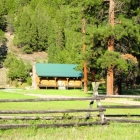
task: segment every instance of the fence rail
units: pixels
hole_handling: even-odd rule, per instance
[[[84,126],[99,125],[103,125],[109,123],[106,121],[102,122],[90,122],[76,123],[71,123],[59,124],[55,123],[57,124],[36,124],[35,126],[30,124],[3,124],[5,125],[0,124],[0,129],[5,129],[18,128],[23,128],[30,127],[34,126],[32,127],[42,128],[57,127],[62,127],[77,126]]]
[[[100,95],[102,94],[95,96],[98,97],[111,98],[129,98],[136,99],[140,99],[140,96],[138,95]]]
[[[130,115],[132,114],[126,115],[122,115],[115,114],[111,115],[106,115],[106,118],[104,118],[108,121],[123,122],[128,123],[126,122],[131,123],[140,123],[140,120],[132,120],[128,119],[128,115],[129,117],[132,116],[130,117],[135,116],[140,117],[140,115]],[[114,108],[117,109],[139,109],[140,107],[140,105],[100,105],[102,104],[96,106],[99,108],[114,109]],[[96,97],[111,98],[127,98],[136,99],[140,99],[140,96],[138,95],[100,95],[96,94]],[[120,117],[125,117],[124,119],[120,119]],[[115,117],[116,117],[118,118],[113,118]],[[112,118],[110,118],[111,116]]]
[[[99,112],[99,116],[96,115],[96,119],[94,119],[94,122],[87,122],[88,117],[87,116],[83,117],[86,121],[81,123],[82,122],[76,123],[78,122],[73,123],[65,124],[67,123],[59,124],[35,124],[35,126],[39,128],[44,127],[51,127],[56,126],[54,127],[65,126],[81,126],[97,124],[106,124],[107,122],[104,118],[104,111],[107,109],[101,108],[94,108],[94,110],[91,106],[89,109],[77,109],[59,110],[0,110],[0,114],[3,114],[4,116],[0,116],[0,119],[5,119],[7,120],[14,119],[18,118],[18,120],[24,120],[24,119],[29,120],[33,120],[37,119],[33,116],[13,116],[6,116],[8,114],[13,114],[11,115],[18,114],[30,114],[28,115],[35,114],[43,114],[60,113],[73,113],[78,112],[76,113],[83,112],[87,112],[88,114],[92,112],[97,112],[97,115]],[[97,90],[94,90],[93,95],[92,97],[72,98],[74,97],[60,98],[48,98],[30,99],[6,99],[0,100],[0,103],[15,102],[40,102],[57,101],[77,101],[75,100],[84,101],[82,100],[90,101],[90,106],[95,101],[103,100],[106,98],[102,97],[98,97],[94,96],[94,93],[97,92],[98,86],[99,85],[95,85],[95,89]],[[29,124],[1,124],[0,127],[0,129],[6,129],[13,128],[26,127],[33,126]],[[39,116],[40,120],[41,119],[46,119],[51,120],[56,118],[54,116],[45,117],[45,118],[43,116]],[[59,117],[56,115],[57,120],[58,119],[62,119],[64,117]],[[79,119],[81,118],[79,117],[78,117]],[[98,121],[97,119],[98,116]]]
[[[105,109],[115,109],[113,108],[120,109],[139,109],[140,107],[140,105],[103,105],[101,104],[101,100],[103,100],[107,98],[125,98],[140,99],[140,96],[126,95],[99,95],[98,92],[99,83],[98,82],[94,82],[93,85],[93,93],[92,97],[88,97],[84,98],[85,97],[79,98],[75,98],[71,97],[65,98],[49,98],[29,99],[8,99],[0,100],[0,103],[7,102],[39,102],[58,101],[74,101],[78,100],[81,101],[85,100],[90,101],[88,109],[78,109],[58,110],[0,110],[0,114],[4,114],[4,116],[0,116],[0,119],[4,119],[9,120],[13,119],[24,120],[34,120],[38,119],[36,117],[32,116],[6,116],[6,114],[39,114],[58,113],[62,113],[85,112],[87,113],[86,116],[78,116],[79,120],[80,118],[89,119],[90,117],[94,117],[91,114],[91,112],[95,112],[99,113],[94,116],[95,118],[95,116],[100,118],[100,120],[93,122],[74,123],[64,124],[36,124],[35,126],[39,128],[45,127],[49,128],[48,127],[73,126],[83,126],[88,125],[101,124],[101,125],[110,123],[109,122],[109,121],[124,122],[136,123],[140,123],[140,120],[129,120],[128,118],[122,119],[119,118],[122,117],[127,117],[127,115],[121,115],[115,114],[108,116],[110,115],[106,115],[103,113],[107,110]],[[26,127],[33,126],[29,124],[0,124],[0,129],[6,129],[13,128]],[[56,118],[54,117],[57,117],[58,120],[63,118],[62,116],[41,116],[37,117],[40,119],[47,120],[52,120]],[[93,105],[96,101],[97,103],[97,108],[93,108]],[[134,115],[139,117],[140,115]],[[118,118],[113,118],[113,117],[117,117]]]
[[[73,110],[75,109],[65,110],[29,110],[31,111],[23,110],[12,111],[8,110],[8,111],[3,110],[3,112],[1,109],[0,114],[39,114],[54,113],[66,113],[81,112],[102,112],[106,110],[107,109],[101,108],[99,109],[89,109],[91,110],[87,109],[78,109],[80,110],[77,109]]]
[[[0,102],[40,102],[55,101],[73,101],[80,100],[78,101],[87,100],[100,100],[98,99],[103,100],[106,98],[102,97],[91,97],[93,98],[89,97],[83,98],[85,97],[79,98],[72,98],[68,97],[66,98],[46,98],[32,99],[1,99]]]
[[[110,108],[121,109],[125,108],[123,109],[139,109],[140,107],[140,105],[122,105],[124,106],[120,105],[103,105],[99,107],[100,109],[100,107],[105,108]]]

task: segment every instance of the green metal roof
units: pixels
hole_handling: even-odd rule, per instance
[[[77,65],[75,64],[52,64],[48,63],[50,64],[42,63],[36,63],[35,65],[36,69],[36,72],[39,77],[83,77],[83,75],[81,71],[79,71],[75,70],[75,69]]]

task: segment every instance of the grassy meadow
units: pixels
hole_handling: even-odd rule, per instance
[[[65,123],[63,122],[69,123],[70,121],[66,118],[63,120],[58,121],[54,120],[50,121],[43,120],[26,121],[28,120],[15,120],[17,119],[11,120],[0,120],[0,124],[33,124],[31,127],[27,128],[23,128],[4,130],[0,130],[0,140],[57,140],[94,140],[130,140],[138,140],[140,139],[140,135],[139,133],[140,129],[140,125],[138,124],[126,123],[118,123],[112,122],[111,121],[109,125],[98,125],[88,126],[76,127],[78,126],[72,127],[63,127],[55,128],[57,127],[47,128],[35,128],[34,124],[44,123]],[[12,103],[14,102],[8,103],[0,103],[0,110],[50,110],[77,109],[87,109],[89,106],[89,101],[54,101],[50,102],[21,102]],[[71,97],[91,97],[93,92],[85,93],[81,90],[36,90],[14,89],[12,90],[0,91],[0,99],[22,99],[37,98],[37,94],[54,96]],[[140,114],[140,109],[107,109],[105,113],[105,115],[110,114],[125,114],[129,116],[135,114]],[[64,115],[72,116],[81,115],[85,116],[87,114],[85,113],[74,113],[70,114],[56,114],[59,116],[66,116]],[[121,105],[118,103],[112,103],[101,101],[102,105]],[[94,121],[99,118],[95,117],[94,119],[88,120],[90,121]],[[75,119],[76,120],[72,120],[72,122],[79,122],[79,120]],[[22,114],[19,116],[31,116],[27,114],[23,115]],[[45,114],[45,116],[54,115],[52,114]],[[93,108],[96,108],[96,102],[93,106]],[[85,120],[80,120],[80,122],[85,122]],[[41,114],[37,114],[36,117],[37,117]]]
[[[99,125],[79,127],[74,127],[62,128],[64,127],[56,128],[47,128],[49,129],[43,128],[38,129],[36,128],[28,128],[3,130],[0,130],[0,140],[119,140],[139,140],[140,138],[140,133],[139,135],[140,129],[140,128],[139,124],[112,123],[109,125],[107,125],[103,126]]]

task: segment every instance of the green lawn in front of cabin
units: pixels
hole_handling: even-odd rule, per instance
[[[36,96],[30,96],[23,94],[18,93],[13,91],[10,91],[0,90],[0,99],[25,99],[32,98],[36,98]]]
[[[47,102],[12,102],[0,103],[0,110],[54,110],[59,109],[57,110],[70,109],[88,109],[90,101],[51,101]],[[30,96],[29,97],[30,93],[34,93],[35,95],[39,92],[39,94],[52,95],[58,95],[63,96],[65,95],[69,97],[90,97],[93,95],[90,93],[84,93],[83,91],[75,90],[66,91],[62,90],[41,90],[40,93],[38,89],[36,92],[32,92],[36,90],[27,90],[29,92],[25,95],[23,91],[25,90],[15,90],[8,92],[0,91],[0,99],[25,99],[38,98],[35,96]],[[114,113],[121,114],[140,114],[140,109],[111,109],[107,109],[105,113],[106,114],[116,114]],[[101,100],[101,104],[104,105],[121,105],[123,104],[115,103],[109,103]],[[93,106],[93,108],[97,108],[96,101]],[[74,95],[74,96],[71,95],[75,94]],[[118,99],[113,99],[116,100]],[[131,112],[129,111],[131,110]],[[47,92],[49,93],[46,93]]]
[[[21,128],[5,130],[0,130],[0,140],[11,140],[9,139],[18,140],[72,140],[119,140],[139,140],[140,138],[139,131],[140,133],[140,128],[139,124],[125,123],[114,123],[112,122],[108,125],[103,126],[101,125],[84,126],[80,127],[75,126],[73,127],[64,127],[56,128],[58,127],[46,128],[37,128],[33,125],[35,124],[42,123],[48,123],[48,121],[43,121],[39,120],[33,121],[19,120],[13,119],[15,120],[0,120],[1,125],[2,124],[32,124],[32,126],[28,128]],[[79,108],[79,109],[83,108],[87,109],[89,106],[89,101],[54,101],[50,102],[28,102],[4,103],[0,103],[0,110],[45,110],[51,109],[49,110],[66,109],[75,109]],[[40,92],[38,89],[35,93],[34,91],[36,90],[26,90],[29,91],[23,90],[13,90],[9,92],[11,93],[0,91],[0,99],[19,99],[36,98],[36,96],[29,96],[30,93],[38,94],[54,95],[58,95],[74,97],[88,97],[92,95],[92,93],[84,93],[83,91],[73,90],[69,91],[43,90]],[[129,119],[131,114],[140,114],[140,109],[106,109],[108,110],[104,113],[107,114],[124,114],[128,115],[128,119]],[[102,105],[121,105],[119,104],[109,103],[101,101]],[[56,119],[49,123],[60,123],[58,122],[65,123],[63,122],[69,123],[68,120],[64,120],[64,122],[60,121],[56,122]],[[82,113],[82,117],[86,115],[86,113]],[[93,107],[94,108],[96,108],[96,102]],[[29,93],[25,95],[24,96],[24,92]],[[36,117],[40,116],[37,113]],[[73,121],[78,122],[78,119]],[[24,116],[28,116],[28,114],[26,115],[22,115]],[[63,116],[66,114],[60,114]],[[77,115],[77,112],[76,114],[72,114],[73,115]],[[68,114],[69,115],[71,116],[71,114]]]

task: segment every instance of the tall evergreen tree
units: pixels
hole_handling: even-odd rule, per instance
[[[44,5],[38,4],[32,17],[32,21],[31,22],[32,24],[31,29],[32,33],[31,37],[32,35],[31,44],[32,42],[31,47],[32,47],[34,51],[41,51],[46,50],[48,46],[47,47],[47,42],[48,36],[47,38],[48,32],[48,24],[47,13],[45,9],[46,8],[42,6]]]
[[[6,29],[6,18],[4,17],[5,13],[4,1],[0,1],[0,45],[4,43],[5,41],[4,32]]]
[[[107,29],[105,34],[107,38],[106,39],[110,37],[111,36],[113,36],[115,42],[114,43],[114,50],[124,54],[128,53],[133,54],[134,50],[138,47],[134,47],[134,45],[135,43],[135,46],[139,46],[139,41],[137,35],[138,37],[139,31],[139,24],[133,19],[136,19],[136,15],[132,14],[134,11],[129,7],[132,5],[132,1],[122,1],[124,2],[117,0],[119,1],[115,1],[115,5],[116,5],[115,11],[118,11],[116,12],[115,13],[115,24],[113,28],[110,28],[108,25],[109,29],[105,28],[103,29]],[[101,35],[102,39],[105,35]],[[137,11],[136,9],[135,13]],[[98,33],[101,34],[101,32]],[[105,24],[104,26],[106,26]],[[138,52],[139,54],[139,51]]]
[[[108,13],[109,13],[109,1],[97,0],[85,0],[81,1],[75,0],[40,0],[2,0],[0,3],[0,29],[5,30],[5,21],[4,17],[6,17],[8,22],[8,30],[14,32],[15,36],[14,42],[17,46],[22,48],[26,53],[31,53],[34,51],[42,51],[46,50],[49,56],[49,62],[54,63],[75,63],[79,64],[79,67],[82,71],[84,62],[86,62],[88,68],[92,69],[92,73],[96,73],[98,76],[102,69],[102,68],[97,65],[98,58],[102,57],[105,53],[108,48],[108,41],[113,37],[114,45],[114,51],[119,52],[120,55],[124,54],[130,54],[134,56],[137,56],[139,61],[140,45],[140,15],[139,2],[135,0],[114,0],[115,4],[114,15],[115,13],[114,22],[114,26],[112,27],[109,22],[110,17]],[[82,21],[83,17],[85,20],[85,32],[83,38],[82,29]],[[82,47],[83,43],[86,47],[86,51],[83,53]],[[114,66],[114,77],[117,71]],[[107,70],[107,66],[103,69]],[[95,76],[93,76],[93,80],[95,80]],[[3,16],[7,14],[9,16]]]
[[[32,33],[31,28],[32,23],[31,22],[31,12],[28,10],[30,10],[29,7],[24,7],[23,10],[20,11],[17,17],[17,21],[15,23],[15,36],[14,43],[19,47],[24,47],[23,50],[28,53],[32,52],[32,48],[30,47],[31,45],[32,34],[30,33]]]

